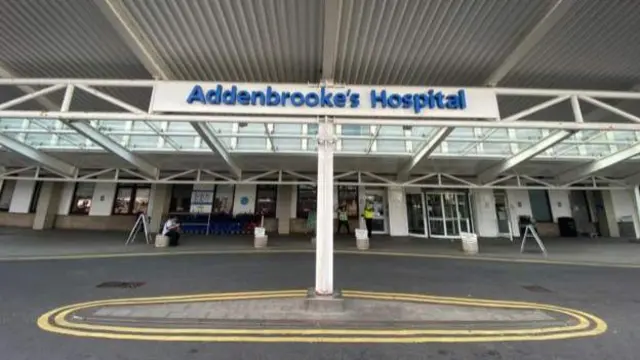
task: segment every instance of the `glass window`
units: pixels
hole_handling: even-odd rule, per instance
[[[0,192],[0,211],[5,212],[9,211],[11,201],[16,184],[16,180],[4,180],[1,185]]]
[[[133,206],[133,213],[136,214],[146,212],[148,208],[150,196],[150,188],[137,188],[135,192],[135,196]]]
[[[35,184],[33,193],[30,204],[29,211],[31,213],[35,213],[37,208],[38,201],[40,196],[42,186],[42,182],[38,180]]]
[[[213,213],[222,213],[231,214],[233,209],[233,205],[234,191],[235,190],[234,185],[216,185],[215,192],[213,208]]]
[[[241,150],[259,150],[263,151],[267,149],[267,136],[264,124],[254,123],[250,123],[248,124],[244,124],[238,128],[238,133],[243,134],[254,135],[252,136],[242,137],[238,137],[237,148]]]
[[[550,205],[548,194],[547,190],[528,190],[533,218],[538,222],[552,222],[553,220]]]
[[[70,213],[77,214],[88,215],[90,211],[95,185],[94,183],[77,183],[75,189],[71,205]]]
[[[358,139],[342,139],[342,149],[346,151],[358,151],[365,152],[370,140],[365,137],[371,136],[370,131],[370,127],[363,125],[342,125],[342,135],[349,136],[355,136],[366,138],[362,140]]]
[[[276,217],[277,185],[257,185],[256,198],[255,213],[264,215],[264,217]]]
[[[172,185],[171,202],[170,200],[169,212],[175,213],[188,212],[191,206],[191,195],[193,191],[193,185],[189,184]]]
[[[306,218],[311,210],[316,211],[317,200],[316,193],[316,187],[312,185],[298,185],[297,189],[296,218]]]
[[[349,217],[358,217],[359,212],[358,199],[358,186],[338,186],[338,206],[346,205],[347,209],[347,213]]]
[[[150,189],[148,185],[119,185],[117,189],[112,214],[135,214],[147,211],[150,197]]]

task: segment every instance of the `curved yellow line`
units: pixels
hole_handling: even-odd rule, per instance
[[[158,338],[167,338],[166,341],[215,341],[255,341],[255,335],[286,335],[286,337],[268,337],[275,340],[261,340],[259,341],[352,342],[384,342],[379,337],[362,340],[371,335],[390,336],[397,341],[389,342],[412,342],[447,341],[445,335],[459,335],[458,341],[485,341],[476,340],[488,335],[491,341],[503,341],[520,336],[533,340],[537,340],[551,336],[564,336],[575,337],[596,335],[606,331],[606,323],[594,316],[571,309],[532,303],[439,297],[412,294],[378,293],[355,291],[344,291],[345,297],[421,302],[447,304],[459,304],[478,307],[495,307],[545,310],[562,313],[576,319],[579,323],[573,326],[525,329],[485,330],[408,330],[404,329],[394,330],[313,329],[175,329],[143,328],[97,325],[77,324],[66,321],[66,317],[73,312],[90,307],[109,305],[123,305],[214,300],[236,300],[301,296],[305,291],[285,291],[253,292],[212,294],[95,301],[72,305],[50,311],[38,318],[38,326],[44,330],[76,336],[85,336],[158,340]],[[351,335],[339,341],[329,337],[335,335]],[[300,335],[321,335],[320,338],[300,337]],[[196,333],[219,336],[185,335],[190,333]],[[596,326],[591,330],[584,330],[590,327],[590,319]],[[418,335],[432,335],[427,338],[414,336]],[[50,324],[51,316],[56,326]],[[111,331],[106,334],[99,331]]]

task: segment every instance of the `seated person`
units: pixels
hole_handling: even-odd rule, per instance
[[[168,245],[174,247],[172,246],[177,246],[179,241],[180,235],[179,231],[180,225],[178,221],[177,217],[173,216],[168,219],[165,223],[162,231],[162,235],[166,236],[170,239]]]

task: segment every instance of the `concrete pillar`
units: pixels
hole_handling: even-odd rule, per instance
[[[389,232],[390,236],[408,236],[408,223],[405,193],[403,187],[388,187],[389,219]]]
[[[278,223],[278,234],[290,234],[291,213],[293,193],[294,193],[295,187],[294,185],[279,185],[277,191],[276,212],[276,216]]]
[[[61,196],[64,184],[53,182],[44,182],[40,191],[33,223],[33,229],[36,230],[52,229],[54,225]]]
[[[498,225],[498,221],[495,204],[495,197],[492,189],[471,189],[472,198],[472,202],[470,207],[472,212],[472,216],[474,220],[475,229],[474,229],[478,236],[483,237],[497,237],[499,232]]]
[[[631,190],[633,202],[633,219],[635,238],[640,239],[640,186],[633,186],[635,187]]]
[[[609,237],[619,237],[620,235],[619,228],[617,222],[617,215],[615,209],[615,204],[613,199],[613,195],[611,190],[603,190],[601,192],[605,214],[606,212],[607,227],[609,231]]]
[[[149,229],[150,233],[154,234],[160,231],[164,217],[168,210],[171,193],[170,195],[171,186],[168,184],[153,184],[151,187],[150,200],[147,213],[150,218]]]
[[[34,193],[36,182],[35,180],[18,180],[16,183],[10,205],[9,212],[12,213],[29,213],[29,210]]]
[[[334,169],[333,165],[334,147],[335,141],[333,137],[333,124],[326,122],[319,123],[318,166],[316,229],[316,271],[315,292],[319,295],[332,295],[334,291],[333,286],[333,212],[333,200],[334,192],[333,181]]]

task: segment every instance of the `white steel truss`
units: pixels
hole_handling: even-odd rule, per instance
[[[99,170],[81,170],[69,176],[49,172],[43,167],[31,166],[22,168],[5,169],[0,172],[0,180],[21,180],[63,182],[156,184],[206,184],[229,185],[245,184],[262,185],[317,185],[316,174],[304,174],[289,170],[273,170],[262,172],[244,173],[242,179],[205,169],[191,169],[183,171],[162,172],[155,179],[125,168],[111,168]],[[391,175],[357,171],[351,171],[343,173],[333,173],[334,185],[339,186],[401,187],[414,188],[459,189],[526,189],[571,190],[605,190],[628,189],[629,185],[623,181],[599,176],[588,177],[574,183],[563,185],[557,185],[551,182],[554,179],[539,179],[524,175],[506,175],[487,183],[480,183],[470,177],[461,177],[446,173],[431,173],[414,176],[405,180],[393,180]]]
[[[335,134],[336,139],[366,139],[364,149],[357,153],[338,148],[335,155],[375,155],[379,148],[375,143],[387,140],[413,142],[412,148],[386,154],[408,156],[408,160],[400,171],[408,179],[413,172],[419,172],[417,165],[443,144],[464,141],[471,143],[461,155],[466,157],[469,150],[484,143],[508,143],[521,150],[493,157],[499,162],[478,175],[482,183],[488,183],[502,174],[511,175],[518,165],[552,151],[552,157],[559,158],[571,147],[603,144],[619,151],[599,156],[579,156],[593,161],[548,181],[552,184],[562,186],[592,175],[621,161],[640,156],[639,137],[632,141],[619,141],[609,137],[604,141],[592,135],[577,137],[583,131],[610,132],[640,132],[640,117],[610,104],[611,100],[624,101],[640,101],[640,93],[613,91],[494,88],[497,96],[549,98],[541,103],[495,120],[460,119],[452,120],[421,118],[357,117],[336,117],[331,120],[334,125],[361,125],[375,129],[362,136]],[[220,139],[225,137],[242,138],[264,138],[272,151],[277,153],[277,139],[305,139],[317,137],[306,132],[298,134],[273,132],[274,124],[299,124],[305,127],[319,122],[317,116],[253,116],[245,114],[228,115],[186,114],[169,114],[146,111],[106,92],[105,88],[136,88],[152,90],[159,80],[55,79],[24,79],[0,78],[0,86],[17,87],[28,94],[0,103],[0,119],[20,119],[61,122],[68,127],[20,128],[0,128],[3,139],[10,138],[20,142],[26,135],[50,133],[60,137],[79,134],[131,164],[141,175],[158,182],[161,169],[145,160],[134,150],[129,149],[113,139],[112,135],[132,136],[153,134],[176,151],[203,151],[198,148],[186,149],[174,140],[175,136],[196,136],[224,159],[231,177],[242,180],[242,172],[253,169],[243,169],[233,161],[230,151],[243,152],[222,143]],[[570,99],[574,114],[572,121],[534,121],[526,119],[532,114],[560,103]],[[69,106],[76,95],[74,89],[78,89],[115,106],[113,111],[76,111]],[[587,103],[622,118],[623,122],[603,122],[585,121],[579,102]],[[223,124],[263,124],[266,130],[262,133],[215,133],[209,124],[213,122]],[[542,140],[513,138],[494,139],[490,135],[500,129],[512,131],[537,129],[549,132]],[[430,127],[436,131],[428,138],[410,135],[387,135],[380,129],[386,125],[410,129],[414,127]],[[115,122],[144,122],[152,131],[141,131],[134,127],[121,130],[100,130],[93,123],[101,120]],[[452,133],[455,128],[488,129],[488,132],[477,132],[479,137],[471,139],[458,139]],[[35,110],[14,110],[15,106],[32,100],[37,101],[44,108]],[[46,165],[51,169],[68,177],[72,172],[69,167],[48,161]],[[165,125],[169,123],[191,123],[193,131],[169,130]],[[45,97],[66,88],[61,104],[56,104]],[[25,155],[25,150],[13,142],[4,141],[4,148]],[[29,159],[43,166],[43,158],[30,153]],[[314,148],[282,152],[313,154]],[[31,147],[35,152],[45,154],[44,147]],[[636,182],[636,176],[618,180]],[[78,142],[66,141],[72,146]],[[560,142],[563,146],[554,150]],[[157,73],[162,76],[160,66]],[[158,122],[165,124],[159,128]]]
[[[122,4],[112,0],[98,0],[98,6],[107,18],[125,41],[125,42],[145,67],[156,79],[165,80],[176,79],[169,68],[154,51],[152,46],[146,41],[138,25]],[[230,155],[213,131],[206,124],[195,122],[190,123],[202,140],[208,147],[222,158],[235,176],[240,177],[241,173],[241,169],[235,164]]]

